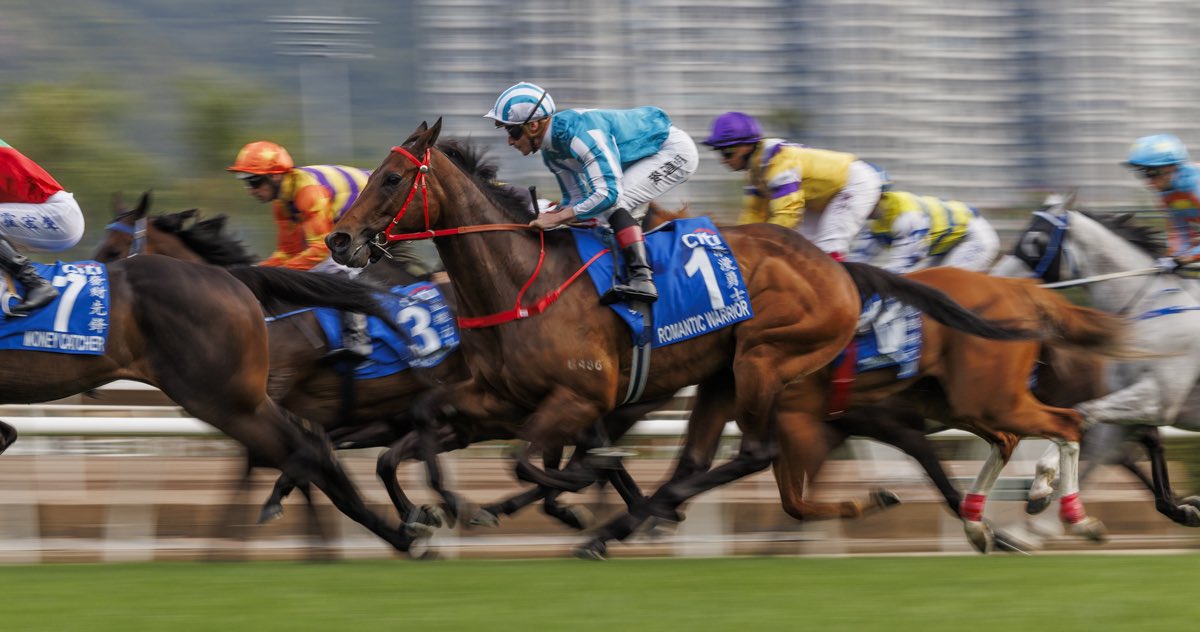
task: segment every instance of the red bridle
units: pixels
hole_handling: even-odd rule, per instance
[[[530,226],[523,224],[491,224],[459,227],[433,230],[430,226],[428,197],[426,177],[430,170],[430,150],[426,149],[423,160],[418,159],[403,147],[397,146],[392,148],[392,152],[400,153],[419,168],[404,202],[388,226],[374,237],[374,244],[381,248],[394,241],[416,240],[483,232],[529,230]],[[538,262],[531,276],[518,292],[516,302],[512,309],[481,317],[457,317],[459,327],[464,329],[488,327],[515,320],[523,319],[539,314],[559,298],[563,291],[597,260],[610,250],[601,250],[555,290],[528,307],[522,306],[522,299],[540,272],[545,258],[545,232],[539,229],[540,247]],[[391,232],[404,216],[420,187],[426,229],[420,232],[395,234]]]

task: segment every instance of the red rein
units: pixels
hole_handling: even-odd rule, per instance
[[[418,171],[404,202],[388,226],[381,234],[387,243],[398,241],[416,240],[483,232],[529,230],[529,226],[522,224],[493,224],[461,227],[434,230],[430,228],[429,209],[426,177],[430,170],[430,151],[426,149],[422,161],[402,147],[395,146],[392,151],[401,154],[418,166]],[[457,321],[460,328],[467,329],[488,327],[537,315],[541,313],[559,298],[563,291],[581,275],[584,271],[609,250],[602,250],[589,260],[559,287],[529,306],[523,306],[522,301],[526,292],[540,273],[545,257],[545,242],[544,231],[539,231],[540,250],[536,268],[518,293],[514,307],[499,313],[476,317],[459,316]],[[391,233],[406,213],[419,188],[421,192],[425,226],[425,231],[414,233]]]

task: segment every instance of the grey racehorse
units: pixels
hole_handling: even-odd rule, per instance
[[[1032,223],[1020,236],[1014,253],[1003,258],[991,272],[1005,276],[1037,276],[1051,283],[1065,284],[1080,278],[1094,307],[1130,317],[1132,342],[1150,357],[1113,364],[1109,377],[1111,390],[1105,396],[1075,405],[1089,426],[1096,423],[1119,424],[1128,437],[1136,432],[1150,453],[1157,510],[1181,525],[1200,526],[1200,496],[1177,500],[1171,491],[1156,427],[1169,426],[1200,432],[1200,286],[1200,280],[1182,278],[1159,265],[1164,249],[1161,234],[1131,222],[1131,215],[1095,216],[1065,209],[1063,203],[1035,213]],[[1031,512],[1045,508],[1051,495],[1058,464],[1057,446],[1052,445],[1039,461],[1029,496]]]

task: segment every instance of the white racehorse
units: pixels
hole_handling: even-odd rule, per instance
[[[1200,432],[1200,288],[1200,280],[1186,279],[1167,273],[1155,264],[1164,253],[1160,234],[1129,222],[1130,215],[1093,216],[1065,209],[1062,203],[1034,213],[1033,222],[1019,238],[1014,254],[1003,257],[991,273],[1003,276],[1035,276],[1063,286],[1073,279],[1081,279],[1094,307],[1131,318],[1131,343],[1148,354],[1149,358],[1114,364],[1109,377],[1111,391],[1105,396],[1075,405],[1088,426],[1097,423],[1121,424],[1130,433],[1138,427],[1170,426]],[[1150,439],[1141,437],[1150,452],[1157,509],[1179,524],[1200,527],[1200,496],[1177,500],[1171,491],[1156,430]],[[1059,461],[1056,445],[1052,445],[1038,462],[1035,479],[1029,493],[1031,512],[1048,506]]]

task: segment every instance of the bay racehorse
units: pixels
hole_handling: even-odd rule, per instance
[[[1111,393],[1075,405],[1088,423],[1120,424],[1147,448],[1151,461],[1153,491],[1157,510],[1182,526],[1200,526],[1200,497],[1177,498],[1171,489],[1162,445],[1157,432],[1146,432],[1145,427],[1170,426],[1200,432],[1200,280],[1169,274],[1155,264],[1166,253],[1161,233],[1134,222],[1131,215],[1094,215],[1068,210],[1064,201],[1037,212],[1018,240],[1014,253],[1002,259],[992,273],[1014,276],[1035,275],[1050,283],[1080,282],[1094,307],[1130,318],[1133,335],[1141,348],[1157,355],[1152,358],[1119,363],[1110,371]],[[1030,492],[1030,511],[1041,510],[1052,493],[1056,470],[1052,450],[1038,462],[1036,477]]]
[[[288,410],[327,430],[336,446],[356,449],[396,444],[380,456],[377,472],[411,534],[421,534],[444,521],[439,508],[412,504],[395,480],[400,462],[416,457],[412,440],[402,441],[412,428],[406,413],[417,396],[427,391],[430,382],[457,382],[470,377],[459,351],[449,351],[442,362],[418,375],[408,370],[368,379],[354,379],[351,368],[325,362],[330,346],[312,311],[286,309],[287,317],[267,320],[271,363],[269,389],[272,399]],[[143,194],[135,207],[127,209],[119,196],[113,198],[114,216],[93,256],[100,262],[121,260],[134,254],[157,254],[226,267],[252,266],[258,259],[240,240],[228,232],[224,215],[200,219],[196,209],[152,216],[149,193]],[[560,503],[554,490],[544,489],[485,505],[470,517],[474,525],[490,525],[540,499],[545,513],[573,528],[584,529],[591,520],[585,508]],[[605,418],[605,432],[610,439],[618,439],[645,413],[666,403],[664,399],[620,407]],[[403,266],[383,256],[357,277],[386,285],[407,285],[418,282]],[[490,180],[496,170],[479,155],[448,141],[440,144],[458,163]],[[489,435],[465,436],[445,425],[440,434],[440,449],[450,451],[484,439],[511,439],[500,427]],[[282,500],[293,490],[292,482],[283,474],[260,512],[260,523],[283,515]],[[639,494],[630,477],[617,474],[613,485],[626,496]]]
[[[462,502],[442,484],[432,432],[440,418],[466,426],[503,419],[530,446],[517,456],[517,475],[549,488],[578,489],[595,479],[594,472],[574,477],[540,471],[530,463],[530,454],[577,441],[595,421],[620,404],[629,386],[631,362],[630,336],[613,311],[598,303],[595,288],[574,281],[586,268],[566,231],[530,231],[529,200],[506,196],[505,190],[466,174],[435,146],[442,123],[423,124],[384,160],[327,240],[336,262],[360,267],[370,259],[371,249],[399,239],[433,238],[454,285],[463,332],[463,348],[473,379],[432,392],[414,409],[414,421],[427,446],[423,452],[433,485],[452,509]],[[723,231],[746,283],[747,297],[755,316],[750,320],[654,350],[642,399],[666,398],[685,385],[699,384],[701,389],[732,389],[734,415],[743,429],[742,447],[733,461],[680,482],[664,493],[697,493],[768,467],[777,452],[775,405],[783,395],[796,402],[794,414],[778,421],[789,442],[799,446],[819,445],[826,402],[826,375],[820,372],[851,341],[863,293],[900,297],[941,319],[982,334],[1015,339],[1038,337],[1040,333],[983,321],[931,288],[870,267],[839,264],[793,231],[758,223]],[[655,511],[662,489],[641,505],[643,511]]]
[[[248,268],[229,270],[150,254],[107,265],[107,336],[102,355],[79,355],[8,349],[0,352],[0,403],[33,403],[66,397],[124,378],[156,386],[191,415],[214,426],[243,445],[254,459],[325,491],[337,508],[401,551],[407,549],[411,539],[369,510],[333,455],[328,439],[317,427],[276,405],[267,395],[267,335],[260,303],[286,301],[303,305],[358,309],[376,314],[384,313],[369,286],[346,279],[281,270]],[[62,301],[84,293],[73,285],[78,280],[66,275]],[[5,423],[0,452],[16,438],[15,431]],[[105,267],[92,262],[81,266]]]
[[[961,333],[926,316],[921,318],[921,353],[912,377],[898,378],[899,368],[876,369],[848,378],[848,399],[836,409],[845,411],[831,416],[829,449],[855,433],[877,438],[899,446],[918,460],[945,497],[948,506],[963,519],[971,543],[984,552],[992,545],[992,532],[982,520],[984,501],[1022,436],[1043,437],[1068,446],[1078,443],[1082,419],[1071,409],[1046,405],[1031,392],[1030,377],[1040,357],[1052,354],[1050,347],[1035,341],[995,341]],[[905,275],[942,291],[955,300],[989,319],[1037,324],[1054,333],[1060,345],[1082,348],[1096,354],[1124,355],[1124,320],[1099,311],[1074,305],[1057,294],[1026,281],[999,278],[943,266]],[[901,429],[926,429],[926,419],[973,432],[988,441],[992,448],[988,459],[963,503],[928,445]],[[862,506],[850,503],[814,503],[803,498],[805,479],[814,476],[825,455],[784,450],[775,461],[775,473],[786,512],[799,519],[854,517],[862,514]],[[684,472],[707,468],[715,451],[720,429],[696,430],[695,437],[708,443],[687,445],[679,468]],[[1102,524],[1087,517],[1077,496],[1064,500],[1062,517],[1076,533],[1098,540],[1103,536]],[[715,405],[721,411],[693,419],[693,423],[722,425],[730,413],[728,401]],[[667,218],[680,218],[684,213],[652,208],[645,225],[651,228]],[[591,546],[602,551],[605,536],[622,537],[625,532],[599,533]],[[1054,387],[1056,378],[1047,367],[1043,388]]]

